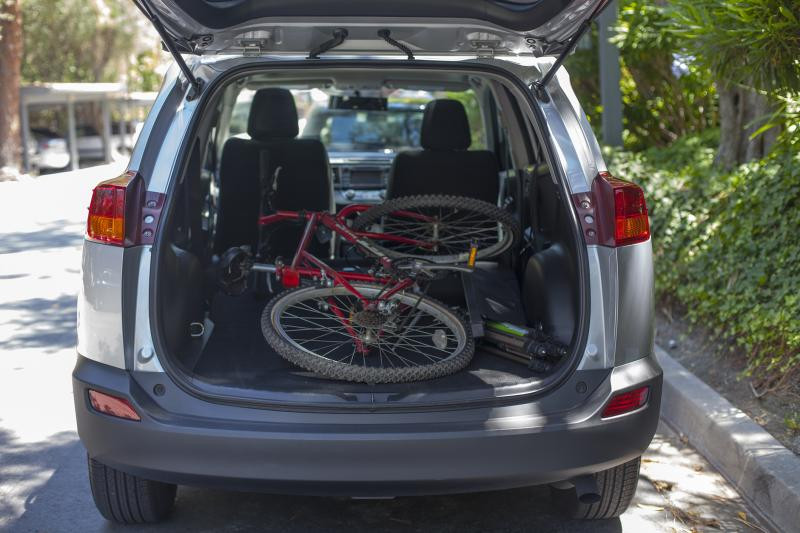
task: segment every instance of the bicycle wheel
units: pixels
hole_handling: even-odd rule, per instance
[[[384,288],[375,285],[354,284],[355,288],[370,302],[366,305],[343,287],[306,287],[288,290],[275,298],[264,308],[261,321],[262,331],[268,344],[283,358],[296,365],[326,377],[340,380],[371,383],[396,383],[426,380],[451,374],[464,368],[471,360],[475,345],[464,321],[444,305],[428,297],[402,291],[381,302],[377,299]]]
[[[353,229],[357,231],[371,231],[392,237],[426,243],[422,246],[412,243],[373,239],[372,244],[389,257],[418,257],[442,263],[465,262],[468,258],[471,245],[477,245],[477,259],[486,259],[497,256],[510,248],[518,241],[520,233],[519,227],[509,213],[491,204],[471,198],[452,196],[427,195],[397,198],[367,210],[354,220]]]

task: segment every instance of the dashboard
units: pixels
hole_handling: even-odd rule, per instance
[[[336,205],[344,205],[354,203],[377,204],[384,200],[394,154],[376,153],[378,154],[338,154],[330,157]]]

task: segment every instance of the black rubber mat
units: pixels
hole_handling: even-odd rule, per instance
[[[285,392],[322,392],[334,390],[341,392],[363,392],[368,385],[328,380],[294,366],[277,355],[266,343],[260,330],[260,315],[267,301],[255,299],[251,293],[236,297],[218,295],[212,308],[211,318],[215,325],[213,332],[194,369],[194,377],[215,385],[249,389],[270,390]],[[415,383],[380,385],[380,391],[390,393],[409,394],[434,390],[438,392],[474,390],[490,390],[498,386],[521,384],[534,376],[525,366],[478,350],[468,368],[456,374],[434,380]]]

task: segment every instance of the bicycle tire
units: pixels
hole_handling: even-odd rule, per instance
[[[304,292],[308,298],[321,297],[327,290],[332,294],[344,294],[347,290],[340,286],[332,287],[319,287],[313,286],[290,289],[273,298],[262,311],[261,328],[266,341],[281,357],[295,365],[325,377],[337,380],[375,384],[384,383],[401,383],[428,380],[452,374],[461,370],[469,364],[474,353],[474,343],[470,330],[462,317],[442,303],[424,295],[419,306],[432,309],[449,320],[451,324],[457,325],[457,332],[461,337],[458,351],[442,361],[421,365],[395,368],[367,366],[339,362],[327,359],[307,349],[302,348],[287,334],[280,321],[278,314],[289,307],[288,299]],[[352,284],[362,294],[376,293],[381,290],[380,286],[365,284]],[[418,299],[419,295],[409,295],[405,293],[398,293],[400,297]]]
[[[486,218],[486,224],[496,223],[502,228],[501,237],[496,244],[486,247],[478,247],[476,259],[489,259],[497,256],[508,250],[519,241],[521,233],[518,225],[510,213],[494,205],[473,198],[444,195],[419,195],[396,198],[367,210],[354,220],[352,229],[356,231],[367,231],[372,225],[379,224],[383,218],[394,212],[415,210],[443,209],[464,212],[470,212]],[[469,256],[469,247],[465,244],[464,251],[453,254],[437,254],[425,253],[421,250],[413,253],[392,248],[377,240],[371,240],[371,245],[390,258],[415,257],[434,261],[440,263],[452,263],[465,262]],[[464,235],[463,241],[470,240]],[[486,233],[488,229],[478,230]]]

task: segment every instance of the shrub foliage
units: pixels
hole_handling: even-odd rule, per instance
[[[680,37],[681,44],[688,53],[694,55],[699,63],[706,66],[720,78],[736,84],[748,85],[758,90],[781,93],[800,91],[800,62],[797,55],[800,50],[800,3],[795,0],[673,0],[669,12],[673,18],[670,31]]]
[[[673,31],[673,22],[666,8],[646,1],[624,0],[620,4],[620,10],[614,42],[620,50],[621,74],[621,88],[623,103],[624,141],[627,148],[636,150],[651,146],[666,146],[682,136],[694,134],[714,125],[717,119],[713,79],[710,72],[687,57],[677,55],[682,50],[679,38]],[[599,99],[597,32],[593,31],[582,46],[566,62],[575,90],[592,124],[599,127],[602,110]]]
[[[618,152],[610,153],[609,166],[616,175],[637,182],[645,188],[652,219],[657,291],[661,299],[681,304],[692,322],[701,322],[721,340],[727,340],[728,349],[741,351],[748,359],[748,373],[773,376],[800,368],[800,241],[800,154],[783,150],[764,160],[746,164],[731,172],[716,171],[712,164],[717,138],[713,130],[700,136],[686,137],[669,147],[636,153]]]

